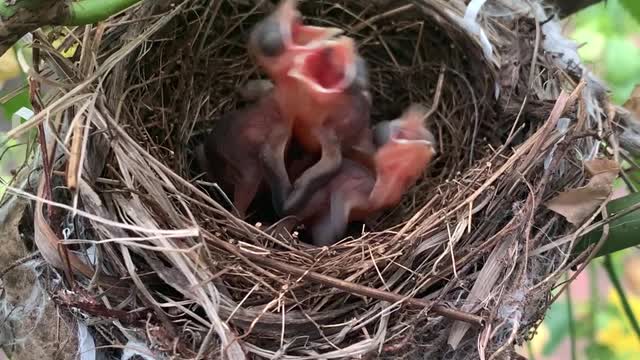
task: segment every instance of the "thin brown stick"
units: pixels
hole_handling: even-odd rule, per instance
[[[309,270],[305,270],[290,264],[285,264],[268,258],[264,256],[248,252],[242,252],[245,256],[255,262],[292,275],[299,276],[310,281],[342,290],[348,293],[372,298],[393,303],[399,303],[403,302],[409,305],[422,308],[429,307],[437,314],[451,319],[465,322],[478,326],[484,326],[485,321],[482,317],[448,307],[444,305],[429,301],[413,298],[408,298],[394,293],[373,288],[353,283],[317,273]]]
[[[81,154],[81,149],[83,142],[83,137],[84,133],[83,129],[84,125],[82,119],[78,119],[81,120],[77,122],[73,130],[73,137],[69,157],[66,178],[69,189],[73,192],[77,189],[78,183],[78,177],[80,164]]]
[[[47,147],[46,135],[43,123],[38,125],[38,142],[40,146],[45,179],[45,187],[46,191],[45,194],[48,199],[52,199],[51,172],[51,161]],[[28,78],[29,90],[29,99],[35,114],[42,112],[44,106],[41,101],[39,94],[40,86],[38,82],[33,77],[29,76]],[[39,51],[38,49],[34,49],[32,54],[34,66],[33,71],[37,74],[39,69],[37,65],[40,60]],[[47,206],[47,213],[50,219],[52,215],[51,206]]]
[[[565,283],[559,291],[555,294],[551,300],[551,303],[555,303],[555,302],[564,291],[567,290],[570,285],[586,268],[591,262],[595,256],[600,250],[608,238],[609,232],[609,226],[607,222],[603,227],[603,231],[601,237],[597,243],[592,248],[586,259],[581,263],[580,268],[576,271],[572,275]],[[600,212],[606,220],[608,215],[606,208],[608,201],[606,201],[601,205]]]
[[[110,185],[117,186],[122,184],[119,180],[115,180],[101,177],[99,177],[94,180],[96,183],[100,183]],[[53,175],[58,176],[66,176],[66,173],[62,171],[57,170],[53,170]]]
[[[440,69],[433,101],[432,105],[427,114],[424,116],[423,121],[425,121],[431,117],[436,111],[439,105],[442,93],[442,90],[444,81],[444,77],[446,68],[442,62]]]
[[[41,252],[37,251],[33,253],[26,256],[15,261],[4,269],[0,270],[0,279],[2,279],[7,273],[20,266],[40,256],[40,253]]]
[[[373,16],[370,18],[365,20],[359,24],[352,27],[351,31],[357,32],[363,29],[368,26],[373,27],[373,23],[379,20],[393,16],[409,10],[413,9],[414,4],[407,4],[402,6],[388,11],[384,13]]]

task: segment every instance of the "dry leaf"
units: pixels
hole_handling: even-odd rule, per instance
[[[592,177],[586,186],[565,191],[545,204],[551,210],[565,217],[568,221],[574,225],[579,225],[595,211],[609,196],[612,191],[612,183],[618,175],[619,170],[619,166],[616,161],[605,159],[596,159],[585,162],[585,167]]]
[[[640,121],[640,84],[637,84],[631,94],[629,98],[623,105],[623,107],[631,112],[634,116],[636,120]]]

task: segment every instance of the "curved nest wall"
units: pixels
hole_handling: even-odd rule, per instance
[[[120,322],[95,325],[107,343],[126,343],[125,335],[146,338],[154,350],[187,358],[202,354],[215,359],[221,351],[236,359],[246,353],[265,358],[349,357],[474,358],[481,352],[488,356],[512,356],[514,343],[521,341],[543,316],[551,289],[561,271],[578,261],[568,257],[570,243],[539,250],[556,239],[576,231],[542,204],[560,191],[584,183],[583,160],[597,156],[598,140],[590,134],[607,125],[593,83],[579,82],[583,70],[571,60],[572,44],[563,42],[554,22],[545,22],[551,13],[524,1],[495,1],[485,5],[477,23],[465,20],[462,2],[426,1],[304,1],[299,8],[311,24],[339,26],[355,39],[370,68],[374,121],[395,118],[410,102],[420,102],[431,109],[428,121],[439,142],[438,155],[428,171],[397,207],[370,224],[354,230],[350,239],[328,248],[310,248],[257,209],[250,222],[242,222],[229,213],[211,185],[202,181],[194,164],[193,146],[223,113],[243,105],[238,90],[250,80],[261,76],[248,58],[245,44],[250,27],[273,8],[268,2],[191,0],[179,2],[148,1],[99,26],[74,31],[82,45],[72,59],[55,55],[46,39],[35,37],[45,63],[41,71],[47,85],[59,90],[46,100],[48,123],[59,124],[60,139],[86,139],[65,152],[52,140],[48,151],[58,151],[54,170],[73,169],[73,158],[84,163],[77,188],[70,188],[63,177],[52,175],[53,199],[69,207],[50,210],[39,201],[35,214],[35,240],[46,260],[80,288],[66,303],[90,318],[107,314]],[[97,249],[97,276],[82,254]],[[68,246],[64,257],[56,251],[64,230]],[[76,298],[80,294],[100,305],[91,307]],[[39,196],[46,196],[47,181],[40,182]],[[80,210],[73,221],[69,215],[74,207]]]

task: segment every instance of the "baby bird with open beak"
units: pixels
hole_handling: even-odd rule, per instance
[[[259,97],[255,103],[243,109],[227,113],[217,121],[205,141],[198,149],[198,157],[201,168],[206,171],[208,178],[221,184],[224,191],[233,191],[233,202],[240,215],[244,216],[264,180],[271,186],[272,200],[277,213],[282,213],[281,207],[290,191],[291,185],[285,166],[285,154],[292,130],[292,119],[283,111],[281,99],[291,95],[287,90],[295,80],[288,75],[296,56],[322,45],[323,42],[341,32],[339,29],[317,27],[304,25],[296,8],[297,2],[293,0],[283,0],[274,12],[255,26],[251,33],[248,46],[249,52],[257,63],[268,75],[275,85]]]
[[[297,9],[297,0],[282,0],[273,13],[255,25],[250,34],[248,48],[249,52],[259,67],[263,69],[276,86],[289,82],[288,73],[293,65],[293,60],[296,56],[320,47],[326,41],[342,33],[342,29],[330,27],[321,27],[306,25],[301,21],[301,15]]]
[[[308,103],[306,99],[309,94],[300,92],[300,81],[291,75],[297,57],[310,53],[317,49],[328,46],[328,41],[343,31],[337,28],[312,26],[303,24],[296,0],[282,0],[274,12],[255,26],[250,35],[248,47],[249,52],[258,65],[262,68],[273,82],[273,86],[265,96],[273,100],[278,104],[280,112],[278,123],[277,133],[270,137],[270,146],[263,146],[259,157],[264,169],[269,175],[267,179],[272,189],[274,207],[278,214],[283,215],[287,213],[283,207],[292,188],[288,178],[284,178],[282,170],[285,166],[285,154],[289,143],[296,119],[300,114],[301,107],[297,103]],[[341,72],[341,68],[330,71]]]
[[[311,227],[313,245],[328,246],[339,240],[345,233],[349,222],[365,220],[383,210],[396,206],[409,188],[414,184],[430,163],[435,153],[435,139],[422,123],[426,112],[422,106],[414,104],[407,109],[399,119],[379,123],[375,129],[376,144],[380,146],[373,157],[374,169],[360,162],[349,159],[342,161],[338,172],[326,185],[315,192],[296,215],[304,223]]]
[[[370,98],[367,92],[368,82],[366,65],[357,53],[353,40],[347,37],[333,38],[342,31],[338,29],[309,26],[302,23],[294,0],[283,0],[274,12],[254,27],[249,40],[249,50],[258,65],[269,75],[274,85],[257,103],[246,108],[226,115],[216,123],[210,137],[200,150],[201,163],[211,176],[216,166],[225,168],[218,172],[218,178],[227,179],[234,188],[234,204],[243,215],[259,188],[261,181],[266,180],[271,188],[274,207],[279,215],[290,214],[303,204],[316,189],[326,184],[339,169],[344,153],[355,152],[373,154],[374,148],[369,127]],[[286,171],[285,154],[293,131],[305,151],[321,154],[320,160],[300,176],[292,186]],[[218,159],[217,166],[211,159]]]
[[[432,133],[425,127],[424,123],[427,112],[423,105],[413,104],[398,119],[378,123],[374,130],[375,143],[379,147],[374,157],[377,178],[376,183],[370,195],[370,205],[375,208],[387,208],[397,205],[406,190],[415,184],[418,179],[430,162],[435,154],[435,139]]]
[[[298,81],[290,86],[296,91],[283,91],[278,98],[286,117],[293,118],[293,135],[305,151],[312,154],[320,154],[320,159],[295,180],[291,193],[283,205],[284,212],[288,214],[295,213],[317,189],[327,184],[340,168],[343,158],[353,152],[358,152],[372,155],[375,149],[370,130],[370,111],[371,103],[368,91],[368,70],[366,64],[357,52],[353,40],[344,35],[336,39],[326,40],[321,47],[297,56],[289,75]]]

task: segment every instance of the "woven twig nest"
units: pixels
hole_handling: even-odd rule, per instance
[[[401,204],[366,226],[351,231],[349,238],[331,247],[314,248],[272,226],[274,219],[256,210],[247,223],[232,215],[212,185],[199,180],[193,148],[221,114],[243,105],[239,92],[249,80],[262,78],[245,51],[247,36],[253,25],[274,8],[269,2],[188,0],[175,2],[147,1],[101,25],[74,30],[64,45],[80,44],[74,58],[61,57],[40,35],[33,39],[43,61],[40,82],[54,90],[30,125],[44,118],[58,133],[47,140],[57,149],[51,180],[53,200],[68,208],[51,207],[38,201],[35,214],[35,240],[47,262],[64,273],[70,292],[61,292],[62,283],[49,283],[58,299],[86,317],[118,321],[94,322],[98,344],[121,345],[134,337],[146,342],[153,351],[182,358],[207,357],[320,358],[382,357],[393,358],[464,358],[513,356],[513,346],[525,339],[541,319],[558,275],[575,263],[569,256],[572,241],[548,247],[554,239],[576,233],[576,229],[543,204],[564,189],[582,185],[586,177],[583,162],[599,156],[595,131],[609,128],[595,81],[587,81],[571,43],[562,38],[551,12],[527,1],[494,1],[484,5],[478,17],[460,1],[305,1],[299,7],[309,24],[340,27],[357,41],[359,50],[369,65],[374,121],[396,118],[410,103],[419,102],[432,110],[428,122],[438,141],[438,155],[417,185],[405,195]],[[72,168],[78,158],[83,165],[77,187],[70,189],[61,172]],[[47,197],[47,176],[41,178],[38,196]],[[71,138],[78,146],[63,152],[59,143]],[[61,257],[57,242],[67,239],[67,250]],[[100,274],[92,277],[91,261],[96,264]],[[98,256],[91,260],[82,255],[88,251]]]

